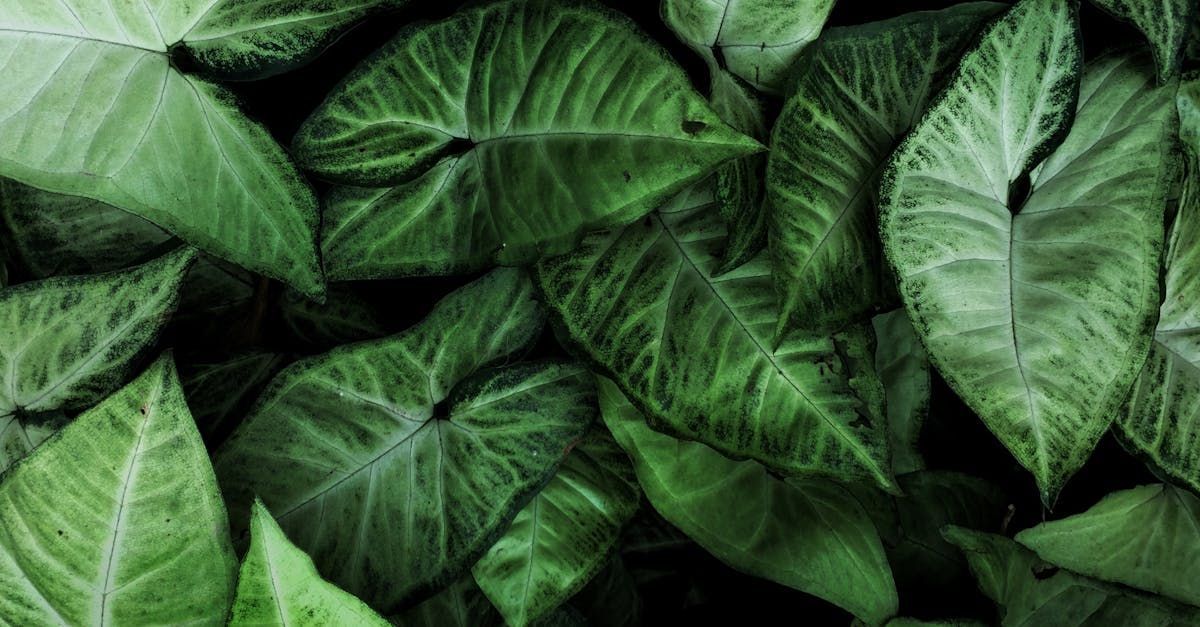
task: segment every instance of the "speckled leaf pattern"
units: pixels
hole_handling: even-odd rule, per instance
[[[720,167],[716,173],[716,196],[722,217],[726,224],[728,237],[718,272],[722,273],[750,261],[766,244],[765,206],[765,186],[763,181],[767,160],[766,153],[758,153],[741,158]],[[715,112],[736,130],[764,143],[768,140],[769,130],[765,109],[767,103],[742,81],[725,71],[713,69],[711,81],[710,102]]]
[[[809,44],[818,38],[834,4],[834,0],[662,0],[661,11],[663,19],[682,41],[711,63],[720,65],[760,90],[771,92],[779,89],[785,81],[788,70]]]
[[[640,492],[628,458],[607,433],[597,429],[572,449],[554,477],[517,515],[509,528],[472,568],[475,580],[511,626],[518,627],[533,624],[566,601],[587,583],[603,566],[616,545],[623,527],[638,509]]]
[[[595,416],[593,384],[580,366],[556,363],[532,363],[479,372],[528,346],[541,328],[543,315],[533,297],[532,284],[519,270],[498,270],[446,297],[423,322],[396,336],[347,346],[294,364],[277,376],[246,420],[215,456],[215,465],[237,529],[246,524],[246,507],[258,494],[296,545],[312,556],[323,576],[386,613],[431,593],[466,571],[503,531],[522,506],[551,476],[573,441],[581,437]]]
[[[678,440],[650,429],[641,415],[611,380],[598,379],[601,416],[622,447],[631,455],[639,481],[650,503],[668,520],[711,553],[741,571],[769,579],[826,599],[874,625],[895,614],[898,602],[892,577],[883,549],[870,517],[851,493],[832,481],[808,480],[790,484],[777,478],[756,462],[731,460],[702,444]]]
[[[1183,58],[1185,41],[1191,24],[1196,19],[1198,3],[1194,0],[1090,0],[1095,4],[1119,19],[1129,22],[1144,34],[1153,52],[1158,70],[1159,79],[1164,82],[1178,74]]]
[[[87,407],[118,388],[157,338],[179,301],[179,287],[195,256],[194,250],[183,248],[130,270],[90,276],[68,276],[27,283],[0,290],[0,425],[0,471],[25,455],[49,434],[46,429],[35,427],[28,431],[18,414]]]
[[[1090,64],[1078,86],[1079,45],[1073,5],[1059,0],[1024,0],[986,32],[979,47],[969,53],[947,91],[898,150],[885,175],[881,194],[883,243],[914,325],[944,378],[1037,481],[1045,504],[1052,504],[1066,480],[1082,465],[1110,423],[1146,356],[1159,298],[1158,275],[1170,165],[1167,151],[1175,123],[1170,89],[1154,89],[1153,71],[1147,57],[1107,56]],[[1019,197],[1022,180],[1033,166],[1027,199]]]
[[[297,67],[319,53],[358,20],[384,9],[402,7],[409,0],[199,0],[197,9],[200,15],[181,38],[179,47],[207,73],[233,79],[262,78]]]
[[[683,187],[730,159],[760,150],[759,144],[722,123],[666,54],[623,17],[591,4],[554,0],[509,0],[468,8],[443,21],[409,27],[358,67],[303,125],[293,144],[302,163],[320,176],[358,187],[336,188],[328,198],[322,233],[324,261],[331,278],[346,279],[470,272],[493,264],[516,265],[566,251],[587,230],[625,224],[642,216]]]
[[[540,263],[535,274],[549,306],[582,352],[645,411],[652,425],[687,439],[702,441],[731,456],[752,458],[786,474],[814,474],[873,481],[884,487],[892,486],[881,385],[873,370],[873,340],[867,327],[851,327],[841,334],[792,336],[773,351],[771,345],[776,309],[765,255],[721,276],[713,276],[726,235],[713,201],[711,184],[702,184],[684,192],[654,214],[624,229],[590,235],[576,252]]]
[[[1189,492],[1166,484],[1142,486],[1110,494],[1085,512],[1064,519],[1046,522],[1017,534],[1016,540],[1051,563],[1097,579],[1119,583],[1200,607],[1200,500]]]
[[[358,599],[322,579],[308,556],[291,543],[260,501],[256,501],[252,509],[250,546],[239,571],[237,589],[228,624],[232,627],[244,625],[312,626],[335,625],[384,627],[390,624]]]
[[[1160,597],[1146,595],[1091,579],[1053,566],[1010,539],[994,534],[972,531],[959,527],[948,527],[943,533],[948,541],[962,549],[982,592],[1002,607],[1002,626],[1053,625],[1057,627],[1098,627],[1110,625],[1137,627],[1182,627],[1198,624],[1200,614],[1197,610]]]
[[[100,7],[92,0],[1,0],[0,5],[0,70],[7,80],[0,101],[0,174],[46,190],[97,199],[141,216],[203,250],[263,274],[285,281],[310,294],[319,294],[323,284],[315,250],[316,199],[269,132],[240,113],[228,91],[209,82],[177,72],[169,62],[168,53],[201,11],[200,0],[150,0]]]
[[[13,625],[71,624],[174,624],[223,625],[232,598],[236,565],[225,512],[207,454],[188,411],[170,356],[160,358],[133,382],[75,420],[5,475],[0,486],[0,616]]]
[[[897,475],[922,470],[925,464],[918,447],[918,441],[929,407],[931,391],[930,365],[926,353],[903,308],[873,317],[872,323],[877,340],[875,367],[884,387],[886,398],[886,413],[891,446],[893,472]]]
[[[920,12],[870,24],[830,29],[803,59],[798,69],[794,90],[789,94],[773,131],[767,175],[769,236],[776,287],[783,305],[779,331],[820,328],[861,318],[893,298],[878,243],[875,189],[889,154],[917,120],[981,25],[1001,8],[995,3],[965,3],[940,12]]]

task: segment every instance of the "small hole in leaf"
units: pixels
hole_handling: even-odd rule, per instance
[[[704,130],[707,126],[707,124],[703,122],[691,120],[684,120],[681,127],[684,132],[690,134],[695,134]]]

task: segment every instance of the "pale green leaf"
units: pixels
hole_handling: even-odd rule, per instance
[[[294,142],[296,155],[315,174],[357,187],[336,188],[327,200],[322,233],[323,260],[332,279],[348,279],[425,274],[467,273],[493,264],[518,265],[567,250],[587,230],[626,224],[646,214],[671,195],[728,160],[761,149],[758,143],[737,133],[719,119],[666,54],[622,16],[589,4],[548,0],[509,0],[468,8],[443,21],[411,26],[358,67],[303,125]]]
[[[133,382],[85,413],[8,472],[0,486],[0,614],[7,623],[22,625],[76,624],[80,625],[223,624],[233,593],[236,564],[226,517],[208,456],[186,406],[170,356],[160,358]]]
[[[940,12],[920,12],[869,24],[830,29],[799,63],[796,80],[773,131],[767,175],[769,235],[776,287],[782,302],[779,334],[788,329],[816,328],[862,318],[886,300],[893,300],[878,243],[875,188],[889,153],[917,121],[979,27],[1001,7],[993,3],[964,3]]]
[[[1165,82],[1178,74],[1183,60],[1184,45],[1189,29],[1196,18],[1200,4],[1193,0],[1091,0],[1097,5],[1115,17],[1130,23],[1143,33],[1149,43],[1155,57],[1159,80]]]
[[[932,361],[952,387],[1038,482],[1044,503],[1051,506],[1065,481],[1083,464],[1117,412],[1148,351],[1159,298],[1158,274],[1170,171],[1169,149],[1175,123],[1171,89],[1155,87],[1149,58],[1114,55],[1092,61],[1078,86],[1078,33],[1073,4],[1064,0],[1024,0],[986,32],[979,47],[969,53],[947,90],[896,153],[885,175],[881,193],[883,246],[899,277],[901,294]],[[1020,192],[1024,180],[1030,181],[1027,199]]]
[[[1064,519],[1046,522],[1017,534],[1016,539],[1047,561],[1087,576],[1126,585],[1200,607],[1200,501],[1190,493],[1166,484],[1142,486],[1110,494],[1085,512]]]
[[[728,236],[719,272],[723,273],[747,262],[766,246],[765,209],[763,205],[765,196],[764,175],[767,162],[767,154],[755,154],[738,159],[719,168],[716,173],[716,195],[721,215],[727,226]],[[710,102],[715,112],[734,129],[762,142],[766,142],[769,134],[765,110],[766,103],[741,81],[723,70],[715,70],[712,74]]]
[[[754,459],[786,474],[821,474],[837,478],[867,479],[889,489],[892,484],[881,384],[874,373],[873,339],[867,326],[854,326],[836,335],[798,335],[787,338],[776,351],[770,346],[777,312],[765,254],[723,275],[714,277],[725,232],[713,203],[711,184],[702,184],[684,192],[659,211],[626,228],[590,235],[574,253],[540,262],[536,274],[547,303],[577,347],[634,401],[655,427],[688,439],[701,441],[730,456]]]
[[[755,462],[730,460],[705,445],[676,439],[649,429],[640,413],[610,380],[598,379],[601,413],[605,422],[633,460],[637,476],[648,499],[663,516],[714,555],[739,570],[784,584],[830,601],[870,623],[877,625],[896,613],[898,602],[891,573],[873,522],[852,493],[831,481],[809,480],[786,484]]]
[[[228,625],[330,626],[337,625],[382,627],[390,624],[359,600],[322,579],[308,556],[290,542],[261,501],[256,501],[252,509],[250,546],[239,571],[237,589]]]
[[[0,70],[6,81],[0,100],[0,174],[49,191],[93,198],[137,214],[203,250],[257,272],[286,281],[312,296],[322,292],[322,280],[315,250],[316,202],[311,191],[265,128],[244,117],[225,89],[175,70],[168,59],[168,48],[178,41],[200,7],[197,0],[153,0],[125,2],[102,9],[89,0],[0,0]]]
[[[1001,624],[1005,626],[1052,625],[1056,627],[1106,627],[1114,625],[1125,627],[1182,627],[1198,624],[1200,611],[1159,597],[1139,593],[1091,579],[1053,566],[1010,539],[1001,536],[949,526],[943,533],[948,541],[963,551],[981,590],[1001,607]]]
[[[195,250],[184,248],[132,269],[99,275],[59,277],[0,289],[0,425],[0,470],[7,468],[48,436],[50,430],[36,424],[27,429],[23,418],[25,414],[86,407],[118,388],[157,339],[179,301],[179,287],[195,257]]]
[[[893,472],[898,475],[923,469],[925,465],[918,446],[921,429],[929,409],[931,390],[930,364],[926,353],[903,308],[873,317],[872,322],[877,340],[875,367],[884,387],[886,398],[886,411],[891,447]]]
[[[788,70],[808,45],[817,39],[834,4],[833,0],[662,0],[661,13],[664,20],[682,41],[711,63],[719,65],[761,90],[776,91],[782,86]]]
[[[461,386],[469,376],[527,347],[537,336],[543,317],[528,279],[516,269],[498,270],[446,297],[423,322],[402,333],[379,340],[350,345],[295,363],[277,376],[246,420],[214,456],[235,529],[245,525],[249,501],[260,495],[294,543],[312,556],[324,577],[387,613],[433,592],[466,571],[495,540],[534,492],[549,480],[571,443],[583,435],[595,413],[592,381],[579,366],[555,363],[518,365],[480,373]]]
[[[534,623],[562,604],[587,583],[603,566],[617,542],[622,528],[637,510],[640,493],[628,458],[607,433],[597,429],[573,449],[550,482],[519,512],[506,532],[471,568],[476,582],[512,626],[522,626]]]

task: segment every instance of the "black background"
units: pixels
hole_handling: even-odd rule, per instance
[[[1032,477],[1025,472],[935,373],[931,414],[923,433],[922,448],[930,467],[957,470],[988,479],[1002,487],[1012,503],[1011,532],[1036,524],[1047,517],[1061,517],[1082,511],[1110,491],[1156,481],[1152,475],[1107,435],[1085,468],[1069,482],[1053,513],[1043,512]],[[820,600],[766,581],[737,574],[694,546],[658,554],[629,557],[629,568],[669,573],[641,591],[645,623],[679,620],[705,624],[848,624],[849,615]],[[379,15],[350,30],[316,60],[298,70],[259,81],[229,84],[251,116],[265,124],[285,147],[302,121],[360,60],[388,40],[403,25],[422,20],[435,20],[452,14],[463,2],[417,2],[399,10]],[[423,317],[440,297],[474,277],[456,277],[372,282],[355,287],[385,310],[389,323],[399,330]],[[962,589],[901,595],[902,613],[930,618],[960,615],[987,619],[994,616],[993,606],[966,581]],[[697,55],[676,40],[659,18],[657,1],[605,1],[634,19],[642,29],[664,46],[687,71],[701,92],[707,92],[707,70]],[[842,0],[833,11],[829,26],[847,25],[887,18],[914,10],[943,8],[955,2]],[[1081,10],[1086,54],[1091,58],[1107,47],[1141,42],[1139,34],[1085,3]],[[549,333],[534,352],[542,355],[559,354],[560,350]]]

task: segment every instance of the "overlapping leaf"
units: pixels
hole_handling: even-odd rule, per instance
[[[931,387],[930,366],[927,355],[903,308],[873,317],[872,323],[878,343],[875,356],[875,367],[883,384],[886,396],[886,411],[891,447],[893,472],[898,475],[923,469],[925,465],[918,447],[918,441],[930,403]]]
[[[277,376],[249,417],[215,456],[215,464],[236,528],[246,523],[246,506],[258,494],[296,545],[312,556],[323,576],[382,611],[393,611],[457,578],[489,547],[535,491],[548,481],[571,444],[583,435],[595,413],[592,381],[579,366],[555,363],[521,364],[470,376],[528,346],[543,325],[529,279],[515,269],[496,271],[445,298],[422,323],[396,336],[348,346],[292,365]]]
[[[491,264],[516,265],[567,250],[587,230],[625,224],[644,215],[674,193],[727,160],[758,150],[760,145],[728,128],[708,107],[665,53],[619,15],[582,3],[547,0],[508,0],[462,10],[444,21],[407,28],[355,70],[304,124],[293,143],[302,163],[319,175],[357,187],[336,188],[328,199],[322,235],[323,258],[332,279],[471,272]]]
[[[236,565],[225,513],[207,453],[189,414],[170,357],[162,357],[130,384],[82,415],[5,475],[0,490],[0,616],[12,624],[186,624],[223,625],[232,598]]]
[[[889,153],[920,117],[944,78],[983,22],[995,14],[1001,5],[981,2],[957,5],[944,11],[914,13],[876,23],[830,29],[799,64],[794,90],[788,97],[773,131],[767,177],[769,234],[777,288],[783,305],[779,329],[816,328],[859,318],[877,307],[891,289],[877,241],[875,189]]]
[[[712,201],[712,185],[702,184],[683,193],[658,212],[628,227],[589,236],[574,253],[540,262],[536,276],[549,305],[574,343],[640,407],[654,426],[709,445],[731,456],[752,458],[788,474],[811,473],[843,478],[864,478],[891,488],[886,427],[882,414],[882,389],[873,367],[873,341],[866,326],[854,326],[837,335],[794,335],[773,352],[770,341],[776,318],[767,260],[763,255],[737,269],[714,278],[725,233]]]
[[[1184,43],[1190,27],[1197,15],[1197,3],[1193,0],[1091,0],[1096,4],[1117,18],[1130,22],[1143,33],[1152,48],[1157,65],[1159,79],[1164,82],[1179,73],[1184,53]]]
[[[884,248],[898,275],[901,293],[934,364],[957,392],[1037,480],[1045,503],[1051,504],[1067,478],[1081,466],[1113,418],[1146,356],[1159,298],[1158,274],[1170,168],[1168,149],[1176,121],[1170,88],[1154,88],[1153,69],[1144,57],[1115,55],[1093,61],[1078,88],[1079,46],[1073,4],[1059,0],[1024,0],[985,33],[981,44],[967,55],[948,89],[897,152],[885,174],[881,198]],[[1027,198],[1020,192],[1024,180],[1031,186]]]
[[[754,154],[736,160],[719,168],[716,174],[716,197],[728,231],[728,238],[719,272],[728,271],[752,259],[766,244],[764,172],[767,164],[767,154]],[[767,142],[769,132],[765,102],[743,82],[721,69],[712,72],[710,102],[715,112],[735,129],[761,142]]]

